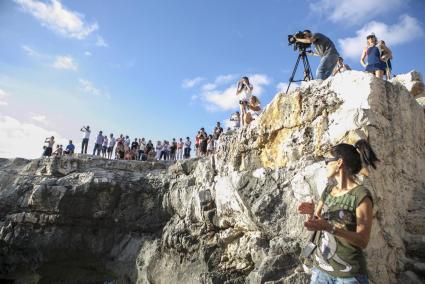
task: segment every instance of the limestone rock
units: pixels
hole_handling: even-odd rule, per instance
[[[164,162],[113,161],[91,156],[55,157],[32,160],[18,159],[0,159],[0,279],[14,280],[18,283],[298,283],[308,283],[309,275],[301,271],[298,256],[309,235],[303,226],[304,218],[296,213],[300,201],[318,199],[327,182],[323,160],[332,145],[340,142],[353,143],[360,138],[368,139],[381,161],[363,182],[371,190],[374,200],[374,217],[370,243],[366,251],[371,277],[376,283],[396,283],[400,281],[424,281],[424,258],[423,253],[425,230],[425,176],[420,174],[425,171],[425,113],[411,93],[416,94],[422,81],[415,72],[400,76],[391,81],[384,81],[362,72],[348,71],[321,82],[313,81],[302,84],[299,89],[289,94],[277,94],[258,119],[248,127],[221,135],[217,153],[213,156],[169,163]]]

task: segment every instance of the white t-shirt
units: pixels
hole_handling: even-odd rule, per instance
[[[191,141],[187,141],[187,139],[184,144],[184,149],[190,148],[191,144]]]
[[[239,93],[239,100],[245,101],[249,102],[249,101],[251,97],[252,93],[251,84],[249,89],[246,88]]]
[[[113,136],[112,138],[110,138],[108,147],[109,146],[110,147],[114,147],[116,140]]]
[[[146,142],[142,141],[139,145],[141,151],[145,151],[146,146]]]
[[[82,130],[83,134],[83,138],[85,139],[89,139],[91,132],[91,130],[84,129]]]
[[[106,138],[108,137],[104,138],[103,145],[101,146],[106,147],[108,146],[108,138]]]

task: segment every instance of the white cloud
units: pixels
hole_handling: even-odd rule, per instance
[[[424,34],[423,28],[418,20],[408,15],[402,15],[399,20],[399,22],[393,25],[388,25],[384,23],[373,21],[368,23],[356,32],[356,36],[339,39],[338,41],[344,57],[359,60],[363,49],[366,45],[366,36],[372,32],[376,35],[378,39],[383,39],[389,47],[406,43],[414,40]]]
[[[84,92],[91,95],[98,96],[106,96],[109,100],[110,98],[110,96],[101,91],[99,88],[95,87],[91,81],[79,78],[79,83],[82,90]]]
[[[238,98],[236,95],[236,84],[232,84],[223,90],[212,90],[203,92],[203,98],[207,103],[206,107],[208,111],[227,110],[238,109]],[[249,76],[250,83],[254,86],[252,95],[261,96],[264,90],[264,86],[269,85],[271,81],[266,75],[262,74],[256,74]]]
[[[183,88],[192,88],[198,84],[205,79],[202,77],[196,77],[192,79],[187,79],[183,80],[182,85]]]
[[[7,97],[10,95],[4,91],[5,90],[0,89],[0,106],[5,106],[9,104],[6,101],[6,97]]]
[[[23,123],[9,116],[4,116],[0,115],[0,135],[3,139],[0,139],[0,157],[7,158],[21,157],[26,158],[37,158],[41,156],[43,151],[43,143],[47,137],[54,136],[57,143],[66,146],[68,141],[62,137],[59,133],[28,123]]]
[[[73,70],[77,70],[77,65],[74,61],[74,59],[70,56],[57,56],[55,61],[53,65],[54,68],[58,69]]]
[[[90,56],[93,54],[91,52],[87,51],[85,51],[84,55],[86,56]]]
[[[26,45],[24,45],[20,47],[25,51],[25,52],[28,56],[35,57],[39,57],[43,56],[32,48]]]
[[[220,75],[215,79],[215,83],[216,85],[220,85],[228,83],[232,81],[236,80],[237,76],[238,75],[233,74],[230,74],[226,75]]]
[[[281,82],[276,85],[277,92],[282,93],[286,93],[286,91],[288,87],[288,83],[284,82]],[[289,92],[293,91],[294,90],[300,86],[292,81],[290,88],[289,87]]]
[[[85,16],[77,12],[66,9],[59,0],[52,0],[50,2],[42,2],[34,0],[15,0],[15,2],[21,6],[25,12],[29,13],[41,22],[42,25],[64,36],[79,39],[83,39],[85,38],[94,31],[98,29],[98,25],[96,22],[92,24],[85,22]]]
[[[322,0],[316,1],[310,4],[310,10],[314,13],[323,14],[333,22],[338,23],[348,24],[363,23],[364,21],[372,19],[379,15],[384,15],[391,11],[398,10],[403,4],[406,5],[406,0],[331,0]]]
[[[205,84],[201,87],[202,91],[210,91],[214,90],[217,86],[217,85],[212,83],[208,83],[206,84]]]
[[[0,106],[8,105],[8,104],[5,99],[10,95],[2,89],[0,89]]]
[[[39,114],[32,114],[30,117],[30,119],[43,124],[48,124],[47,117],[45,115]]]
[[[108,45],[104,39],[104,38],[98,35],[96,41],[96,46],[103,47],[107,47]]]

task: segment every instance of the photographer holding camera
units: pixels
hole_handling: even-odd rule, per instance
[[[297,34],[293,36],[297,42],[308,44],[314,44],[315,48],[313,55],[320,56],[321,58],[319,65],[316,72],[316,78],[323,80],[327,79],[331,74],[336,65],[339,55],[337,51],[333,42],[329,38],[324,35],[320,33],[313,33],[309,30],[304,30],[302,35]]]

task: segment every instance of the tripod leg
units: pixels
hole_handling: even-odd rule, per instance
[[[295,65],[291,76],[289,79],[289,83],[287,88],[286,93],[288,93],[291,83],[292,83],[297,70],[298,65],[301,58],[302,57],[301,54],[299,54]]]
[[[302,57],[304,68],[304,81],[308,81],[313,79],[313,77],[310,66],[308,59],[306,55],[303,55]]]

